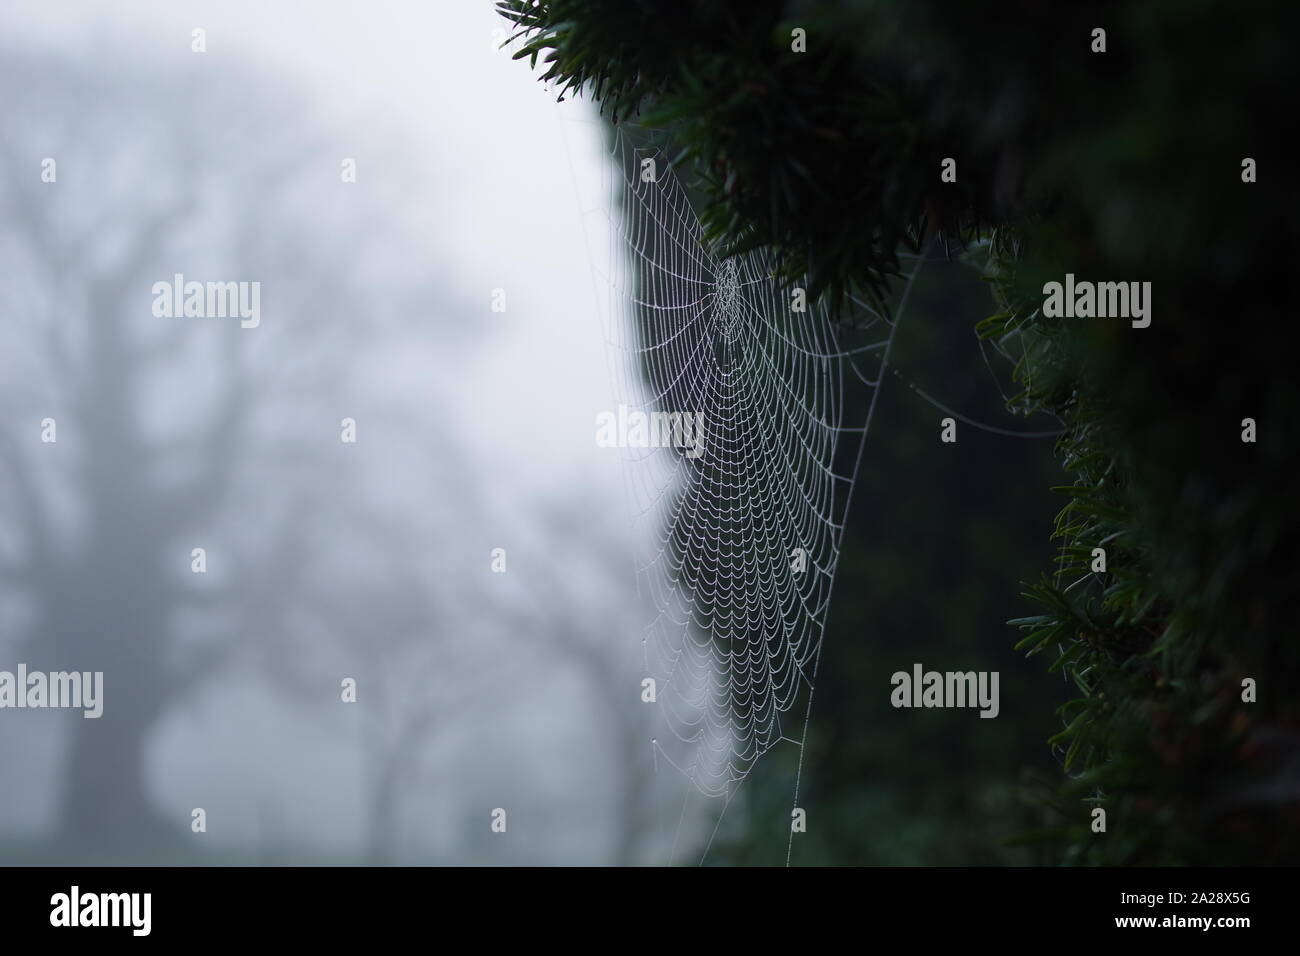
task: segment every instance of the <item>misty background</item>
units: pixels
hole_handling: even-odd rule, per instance
[[[610,400],[564,134],[578,142],[576,175],[598,178],[599,146],[591,127],[561,130],[548,94],[497,51],[502,25],[488,5],[366,8],[343,4],[129,4],[111,16],[93,4],[8,4],[3,15],[3,319],[4,561],[2,666],[105,671],[105,715],[8,709],[0,722],[0,845],[11,860],[163,858],[605,862],[641,859],[648,820],[636,809],[651,755],[636,692],[637,627],[617,462],[593,445],[590,422]],[[153,317],[151,284],[179,272],[191,279],[261,282],[261,325],[243,330],[237,319]],[[508,839],[493,839],[488,814],[499,806],[509,813]],[[521,179],[549,178],[558,188],[521,200]],[[206,548],[208,572],[191,573],[191,548]],[[43,418],[57,421],[57,443],[38,441]],[[357,680],[357,704],[341,702],[342,678]],[[340,442],[341,419],[357,421],[357,443]],[[206,810],[207,833],[190,833],[191,810]],[[492,548],[506,549],[507,574],[491,572]],[[44,157],[57,161],[57,183],[40,182]],[[207,53],[191,52],[193,27],[206,29]],[[356,160],[356,184],[340,181],[343,159]],[[495,288],[506,291],[506,312],[490,311]]]

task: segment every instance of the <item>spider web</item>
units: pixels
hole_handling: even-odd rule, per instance
[[[785,741],[802,751],[843,530],[862,447],[892,343],[897,321],[862,304],[849,332],[813,302],[802,303],[774,277],[775,263],[764,250],[726,257],[707,243],[688,196],[656,144],[634,145],[631,133],[620,128],[613,136],[606,189],[616,208],[598,210],[609,242],[602,321],[620,413],[627,417],[673,414],[703,422],[695,444],[626,443],[622,455],[631,516],[639,527],[638,582],[654,613],[643,637],[645,675],[652,679],[663,731],[652,741],[656,751],[707,795],[731,797],[761,756]],[[910,276],[891,315],[901,315]]]

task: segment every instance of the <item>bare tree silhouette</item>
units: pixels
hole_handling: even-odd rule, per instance
[[[279,638],[289,611],[319,584],[304,556],[310,525],[321,509],[363,507],[359,494],[341,493],[339,419],[364,405],[354,392],[363,354],[395,329],[423,316],[434,297],[434,269],[417,281],[391,272],[399,228],[362,219],[366,208],[339,196],[338,157],[290,96],[269,96],[255,75],[224,72],[218,82],[177,65],[140,71],[123,62],[110,79],[68,61],[5,50],[0,71],[8,102],[0,150],[0,248],[13,266],[1,281],[0,506],[16,523],[3,548],[4,597],[30,621],[16,646],[32,668],[105,672],[104,716],[70,722],[56,837],[85,855],[167,845],[189,821],[160,816],[146,790],[145,745],[163,716],[243,651]],[[158,318],[151,313],[152,285],[178,273],[202,280],[262,282],[262,323],[242,329],[238,318]],[[190,574],[191,547],[208,548],[209,574]],[[40,441],[40,421],[57,420],[57,443]],[[40,179],[46,157],[56,160],[56,182]]]
[[[592,503],[557,500],[543,507],[538,552],[548,557],[516,572],[512,600],[495,602],[494,612],[507,627],[513,641],[548,648],[576,672],[590,695],[590,720],[601,728],[612,782],[610,793],[610,862],[618,866],[646,863],[646,838],[654,831],[656,796],[663,781],[657,780],[651,741],[655,732],[653,710],[640,700],[640,680],[644,676],[639,646],[630,640],[640,629],[637,600],[628,600],[634,572],[627,539],[617,531],[620,510],[593,508]]]

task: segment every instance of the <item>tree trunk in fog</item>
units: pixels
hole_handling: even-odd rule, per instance
[[[152,806],[144,787],[144,746],[153,723],[151,716],[134,707],[123,713],[124,705],[119,698],[103,719],[78,719],[69,749],[56,837],[79,854],[93,855],[102,850],[114,851],[112,862],[122,862],[121,854],[129,850],[131,855],[145,857],[169,845],[179,834],[179,821],[165,821]]]
[[[93,317],[88,326],[91,356],[78,404],[79,433],[73,433],[78,497],[84,509],[84,525],[74,544],[48,551],[34,577],[42,597],[44,645],[56,649],[60,669],[103,673],[101,718],[75,717],[66,760],[57,836],[81,853],[131,850],[148,854],[175,837],[184,821],[165,822],[150,803],[143,778],[146,739],[164,710],[192,684],[194,674],[178,670],[181,659],[172,639],[173,611],[178,601],[175,572],[188,561],[188,553],[176,549],[175,498],[157,487],[137,407],[141,360],[117,325],[134,288],[144,282],[141,256],[152,251],[156,237],[148,237],[126,267],[87,283]]]
[[[571,645],[570,649],[589,673],[592,687],[605,711],[605,725],[610,732],[616,777],[612,863],[621,867],[641,863],[640,850],[652,820],[650,801],[653,789],[653,764],[647,711],[638,694],[629,692],[625,676],[610,655],[598,645],[582,648]]]
[[[107,479],[100,473],[101,490],[91,493],[90,537],[63,569],[51,576],[45,599],[44,643],[57,649],[58,669],[104,673],[100,693],[103,714],[97,718],[70,716],[71,740],[67,749],[57,836],[81,852],[130,847],[147,853],[179,831],[183,821],[165,824],[149,802],[143,774],[145,745],[161,714],[187,682],[173,666],[175,650],[169,643],[174,597],[162,564],[165,547],[158,539],[160,528],[147,520],[141,490],[129,491],[130,478],[120,473],[121,482]]]
[[[391,757],[379,761],[377,778],[370,792],[368,812],[368,855],[370,864],[380,866],[392,865],[395,861],[399,804],[399,767]]]
[[[373,724],[367,751],[370,755],[374,782],[369,795],[367,813],[367,837],[370,862],[375,865],[390,865],[397,862],[401,825],[402,787],[409,783],[418,768],[421,746],[426,743],[429,730],[433,723],[436,711],[434,706],[426,705],[407,715],[395,727],[386,723]]]

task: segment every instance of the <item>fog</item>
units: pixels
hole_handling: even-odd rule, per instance
[[[639,698],[642,619],[618,458],[592,441],[596,414],[613,407],[591,251],[606,244],[582,213],[602,203],[603,139],[587,103],[558,104],[528,69],[497,50],[504,24],[485,3],[18,3],[0,11],[0,255],[0,670],[103,672],[103,716],[43,707],[0,709],[0,857],[5,862],[663,863],[699,842],[713,823],[683,809],[684,780],[654,763],[648,713]],[[235,283],[257,310],[222,314],[186,314],[187,283]]]

